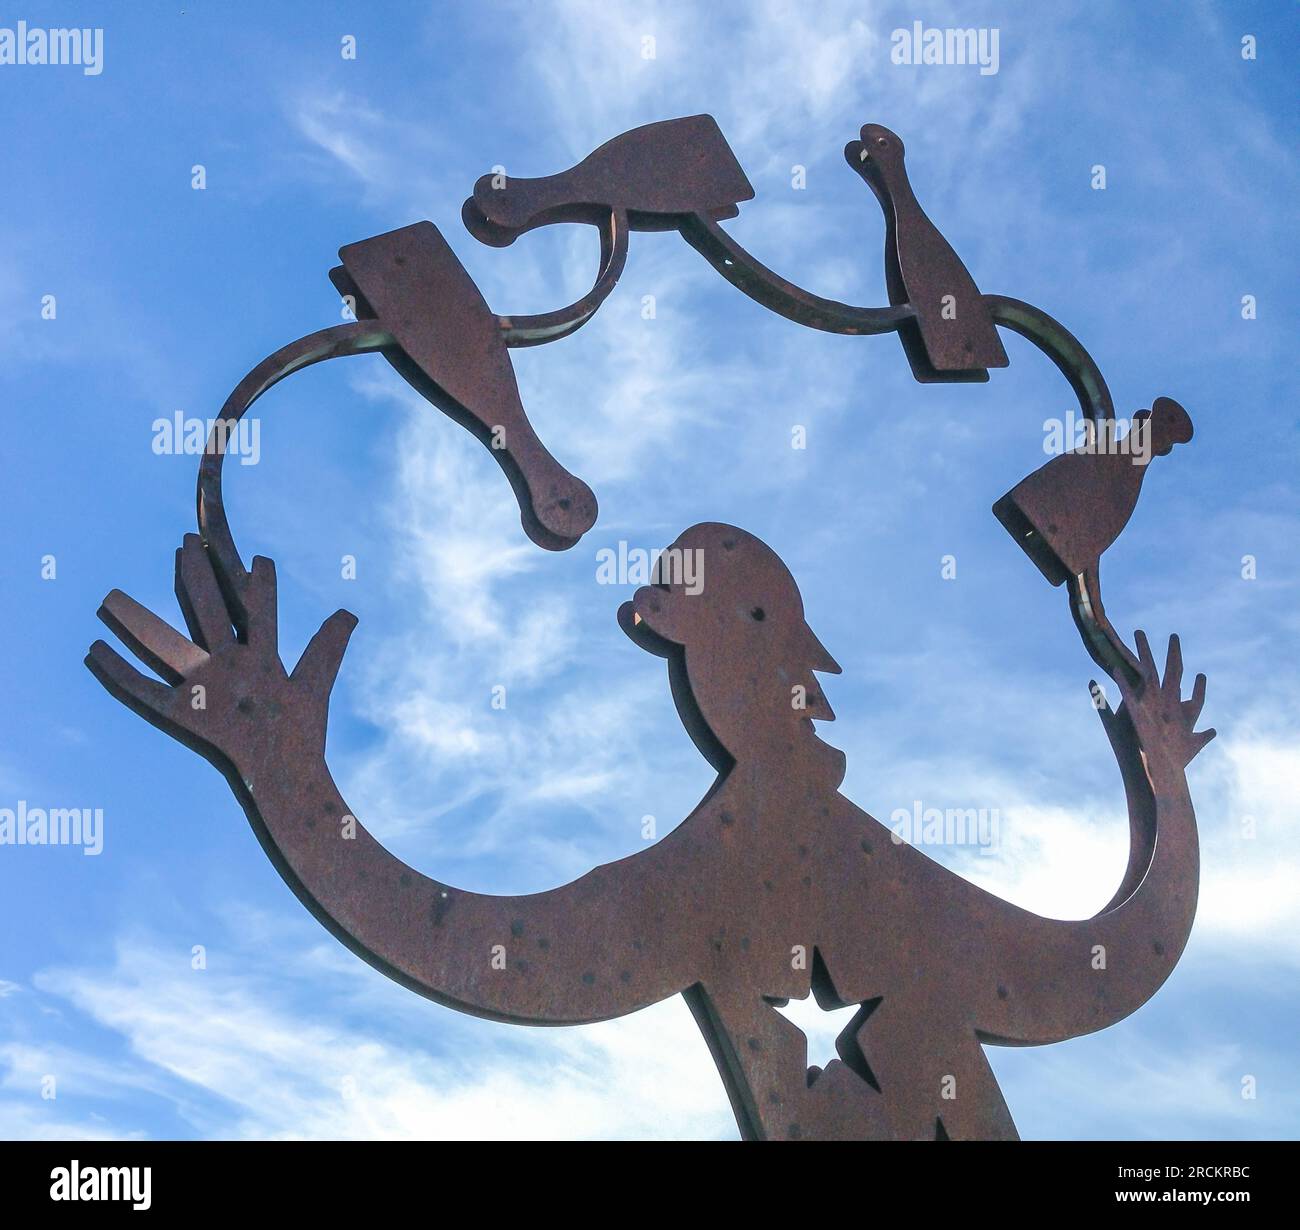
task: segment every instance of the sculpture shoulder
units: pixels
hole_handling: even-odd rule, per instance
[[[617,889],[638,880],[650,879],[659,880],[679,872],[683,878],[697,877],[699,868],[725,855],[720,831],[733,826],[735,817],[744,811],[737,797],[738,792],[723,778],[718,779],[697,805],[679,822],[667,831],[641,829],[642,846],[621,858],[594,867],[564,887],[577,890],[608,886]]]
[[[914,811],[891,827],[882,823],[842,794],[836,794],[833,812],[835,834],[832,840],[842,847],[844,861],[850,860],[864,872],[873,895],[915,904],[924,910],[928,899],[931,908],[937,894],[947,901],[955,898],[986,899],[994,896],[958,872],[936,860],[921,847],[931,836],[924,824],[924,812],[919,822]],[[960,835],[964,842],[978,842],[981,838],[978,815],[956,817],[964,826]]]

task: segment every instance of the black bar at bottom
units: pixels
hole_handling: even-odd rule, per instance
[[[685,1192],[712,1190],[729,1207],[751,1203],[770,1213],[838,1209],[845,1213],[959,1210],[981,1221],[1019,1211],[1055,1217],[1061,1209],[1073,1215],[1157,1206],[1164,1208],[1294,1207],[1294,1142],[1121,1142],[978,1144],[935,1149],[908,1144],[838,1145],[834,1151],[776,1157],[757,1146],[695,1146],[635,1155],[588,1147],[491,1144],[469,1149],[433,1142],[17,1142],[0,1148],[0,1207],[7,1225],[41,1224],[13,1214],[141,1217],[265,1213],[322,1214],[338,1225],[352,1214],[439,1218],[549,1212],[615,1218],[620,1205],[677,1216]]]

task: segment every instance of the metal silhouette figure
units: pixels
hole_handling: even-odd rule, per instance
[[[740,528],[713,522],[687,529],[673,547],[700,553],[704,583],[695,593],[664,570],[617,613],[620,625],[637,645],[664,659],[680,719],[719,776],[690,816],[654,846],[545,893],[505,897],[464,892],[411,869],[373,838],[342,800],[324,759],[329,697],[357,619],[341,609],[327,619],[291,671],[278,656],[275,565],[260,556],[246,569],[231,535],[220,488],[225,434],[216,434],[199,467],[199,533],[186,535],[176,557],[176,591],[188,638],[116,589],[99,616],[157,677],[152,679],[98,640],[86,664],[118,700],[210,761],[224,774],[274,865],[301,901],[348,947],[396,981],[437,1001],[483,1017],[529,1024],[575,1024],[612,1018],[683,993],[707,1040],[746,1138],[1014,1139],[1015,1127],[981,1047],[1047,1044],[1107,1027],[1140,1007],[1166,979],[1182,952],[1195,914],[1199,844],[1184,768],[1215,732],[1193,731],[1205,697],[1204,675],[1183,700],[1181,647],[1172,636],[1162,675],[1142,632],[1129,651],[1101,611],[1096,562],[1130,517],[1143,476],[1073,454],[1050,463],[998,503],[998,516],[1053,583],[1070,583],[1072,611],[1091,655],[1115,678],[1123,703],[1115,710],[1090,686],[1126,792],[1130,826],[1129,866],[1110,904],[1092,919],[1070,922],[1038,917],[977,888],[905,843],[840,793],[845,757],[819,739],[814,723],[835,718],[814,674],[840,669],[809,627],[795,580],[771,548]],[[710,116],[651,125],[611,141],[572,171],[539,181],[480,182],[463,213],[476,235],[502,246],[533,226],[572,220],[600,226],[604,258],[594,291],[566,309],[531,318],[493,316],[442,236],[427,222],[344,248],[332,277],[359,317],[280,349],[241,380],[221,413],[228,426],[284,375],[330,357],[379,351],[428,399],[491,447],[515,491],[526,533],[546,549],[571,547],[596,518],[595,496],[549,454],[526,420],[506,351],[560,338],[587,321],[618,279],[629,230],[676,229],[741,290],[801,324],[848,333],[901,332],[917,379],[978,380],[1004,360],[995,324],[1029,336],[1067,377],[1091,423],[1109,425],[1114,411],[1098,368],[1069,332],[1031,305],[979,292],[906,188],[901,145],[866,175],[887,213],[894,256],[887,308],[857,308],[814,297],[762,267],[717,226],[752,191]],[[803,1037],[776,1006],[812,994],[823,1007],[858,1005],[827,1068],[808,1067]],[[1192,434],[1182,407],[1158,399],[1151,418],[1157,453]],[[954,296],[958,321],[912,299]],[[887,130],[867,125],[860,145],[892,139]]]

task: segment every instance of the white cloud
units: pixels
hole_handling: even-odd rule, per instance
[[[1205,975],[1227,977],[1225,964],[1284,963],[1294,969],[1300,960],[1300,818],[1293,803],[1300,793],[1300,731],[1286,729],[1221,735],[1202,752],[1189,771],[1201,845],[1201,886],[1197,917],[1187,959],[1196,961]],[[1104,744],[1095,771],[1112,777],[1111,804],[1085,798],[1067,805],[1057,800],[1062,788],[1009,775],[1003,770],[935,760],[906,766],[906,775],[942,784],[942,796],[926,796],[924,806],[995,807],[999,813],[1000,843],[994,857],[955,847],[926,850],[971,880],[1019,906],[1050,917],[1087,918],[1110,900],[1123,875],[1128,856],[1128,827],[1117,770],[1106,762]],[[890,813],[877,817],[888,825]]]
[[[111,969],[53,969],[37,977],[38,993],[81,1019],[122,1036],[130,1055],[113,1066],[64,1048],[7,1045],[0,1054],[6,1066],[0,1117],[23,1135],[78,1139],[129,1133],[133,1105],[144,1091],[169,1103],[174,1114],[199,1137],[262,1139],[491,1139],[713,1137],[732,1134],[725,1095],[689,1013],[679,998],[623,1020],[576,1030],[522,1030],[467,1021],[414,998],[398,1014],[404,1025],[421,1016],[437,1050],[373,1028],[357,1027],[353,1013],[358,988],[374,1023],[393,1017],[382,1008],[408,995],[366,971],[332,969],[286,943],[282,933],[271,955],[247,936],[232,937],[241,947],[225,949],[226,967],[193,972],[160,942],[123,942]],[[69,1118],[56,1101],[44,1116],[28,1100],[41,1072],[59,1073],[62,1101],[95,1105],[97,1119]],[[300,987],[292,972],[309,969],[314,1003],[308,1012],[294,1000]]]
[[[1300,730],[1246,730],[1216,739],[1222,760],[1214,762],[1221,777],[1207,792],[1211,802],[1199,810],[1204,835],[1203,880],[1197,926],[1214,943],[1220,957],[1251,964],[1284,958],[1293,968],[1300,967],[1300,860],[1300,815],[1295,804],[1300,795]]]
[[[424,217],[430,201],[437,201],[447,194],[449,187],[430,170],[444,162],[446,150],[436,125],[407,121],[382,112],[354,94],[340,91],[327,94],[312,90],[301,93],[289,103],[290,121],[317,156],[306,164],[315,176],[353,195],[358,186],[361,190],[361,203],[370,207],[393,206],[410,211],[412,221]]]
[[[1127,1138],[1151,1140],[1241,1139],[1274,1139],[1289,1136],[1299,1107],[1293,1090],[1265,1080],[1257,1098],[1243,1097],[1243,1079],[1259,1072],[1260,1053],[1235,1043],[1178,1040],[1174,1045],[1165,1037],[1143,1035],[1125,1023],[1106,1033],[1048,1048],[985,1048],[1024,1138],[1039,1139],[1115,1139],[1120,1132]]]

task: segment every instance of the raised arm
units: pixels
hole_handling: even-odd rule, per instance
[[[691,856],[688,825],[648,851],[596,869],[567,886],[531,896],[495,896],[464,892],[425,876],[392,855],[355,819],[334,783],[324,757],[329,695],[356,619],[344,610],[329,617],[288,674],[277,652],[276,575],[272,561],[257,556],[250,571],[222,569],[198,535],[188,535],[176,558],[176,590],[190,640],[118,590],[108,595],[99,613],[104,621],[164,682],[148,677],[99,640],[85,659],[93,674],[124,704],[213,763],[227,778],[273,864],[300,899],[337,938],[387,975],[434,1000],[480,1016],[536,1024],[575,1024],[621,1015],[686,989],[700,965],[689,943],[662,944],[665,914],[676,908],[673,874]]]
[[[1122,884],[1108,906],[1090,920],[1058,921],[1006,906],[988,932],[982,962],[987,972],[975,1010],[975,1026],[986,1041],[1016,1044],[1051,1043],[1105,1028],[1135,1011],[1163,984],[1181,955],[1191,929],[1197,899],[1199,864],[1197,828],[1185,773],[1186,766],[1216,732],[1193,732],[1205,699],[1206,677],[1197,676],[1190,700],[1181,699],[1182,663],[1178,637],[1171,637],[1162,681],[1144,633],[1137,634],[1141,684],[1132,685],[1119,673],[1124,702],[1117,712],[1103,705],[1099,710],[1122,772],[1130,815],[1130,859]]]

